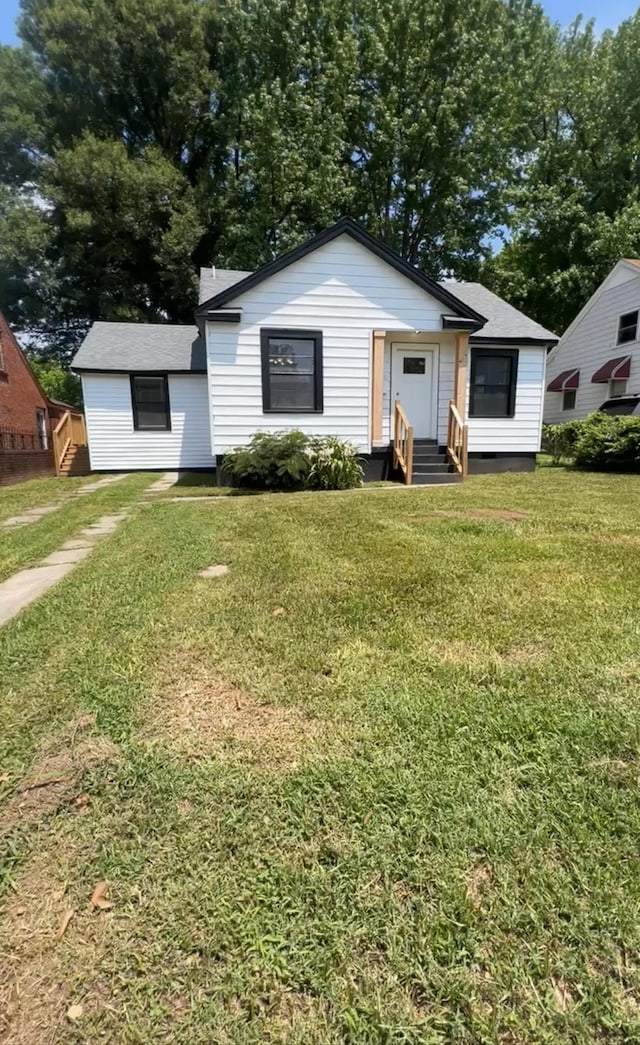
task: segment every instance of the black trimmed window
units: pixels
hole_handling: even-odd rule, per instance
[[[323,408],[322,350],[323,345],[322,332],[297,329],[274,329],[266,328],[261,330],[263,412],[290,413],[321,413]]]
[[[518,349],[495,349],[473,348],[471,352],[471,363],[469,409],[469,417],[503,418],[514,416],[515,410],[518,358]]]
[[[639,312],[636,310],[631,312],[621,315],[619,319],[617,341],[618,345],[638,340],[637,339],[638,318]]]
[[[130,374],[134,430],[139,431],[167,431],[171,430],[170,408],[167,375],[143,374]]]

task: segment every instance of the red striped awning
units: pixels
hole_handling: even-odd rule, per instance
[[[579,369],[574,368],[562,372],[549,383],[547,387],[547,392],[562,392],[566,390],[574,390],[579,388]]]
[[[591,380],[592,383],[606,383],[610,380],[621,380],[630,378],[630,368],[631,358],[629,354],[628,356],[618,357],[610,360],[595,372]]]

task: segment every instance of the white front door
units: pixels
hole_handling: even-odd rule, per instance
[[[436,389],[435,385],[434,346],[421,346],[393,343],[392,348],[392,401],[399,400],[409,423],[414,428],[414,438],[436,438]]]

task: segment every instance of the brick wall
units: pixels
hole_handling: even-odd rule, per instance
[[[27,452],[21,451],[0,451],[0,486],[40,476],[55,476],[55,470],[52,450]]]
[[[0,426],[27,432],[36,430],[36,408],[45,410],[48,422],[47,402],[41,391],[15,338],[2,314],[0,312]]]
[[[53,455],[51,448],[51,431],[47,402],[19,346],[2,313],[0,313],[0,435],[0,485],[37,476],[55,475]],[[37,429],[36,413],[38,409],[44,410],[46,419],[49,447],[47,451],[40,450]],[[24,444],[30,449],[18,449],[22,442],[5,437],[7,431],[25,434]]]

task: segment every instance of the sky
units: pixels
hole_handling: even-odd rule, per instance
[[[595,17],[598,29],[614,28],[625,18],[634,13],[640,4],[640,0],[542,0],[544,6],[552,19],[564,25],[570,24],[579,12],[588,18]],[[19,9],[19,0],[0,0],[0,43],[13,44],[17,42],[15,31],[15,22]]]

